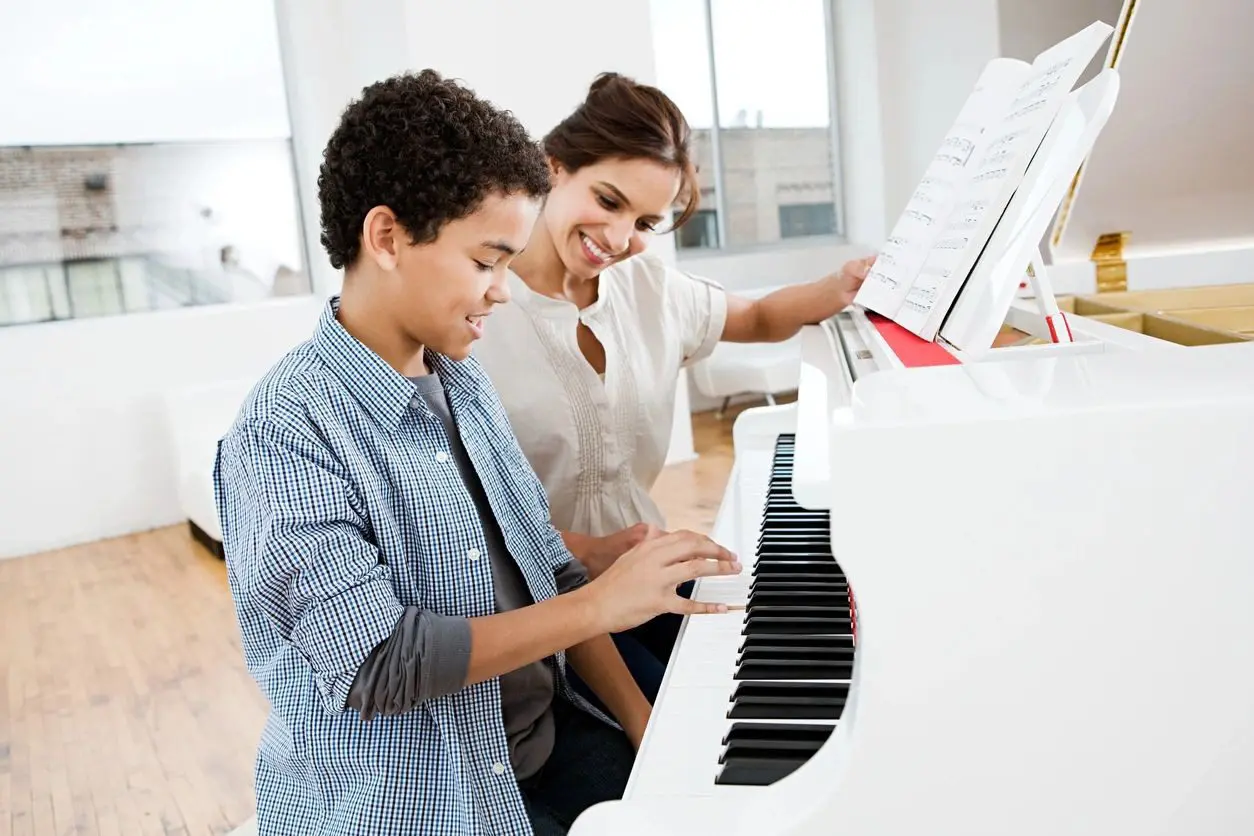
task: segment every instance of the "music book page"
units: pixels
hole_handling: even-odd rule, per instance
[[[924,339],[933,340],[958,293],[981,254],[1062,104],[1094,54],[1113,30],[1106,24],[1096,23],[1040,54],[1031,65],[1002,58],[989,63],[878,257],[854,302],[892,319]]]
[[[1031,68],[1026,62],[1010,59],[995,59],[987,64],[877,257],[855,299],[856,303],[891,318],[895,317],[930,251],[944,228],[956,195],[960,192],[972,156],[976,151],[986,126],[999,117],[1008,93],[1024,81]]]

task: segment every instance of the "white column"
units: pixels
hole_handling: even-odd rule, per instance
[[[310,272],[315,294],[326,295],[337,293],[342,283],[342,273],[332,268],[320,242],[320,214],[317,196],[317,178],[325,146],[345,107],[367,85],[408,68],[406,0],[275,0],[292,131],[293,154]]]

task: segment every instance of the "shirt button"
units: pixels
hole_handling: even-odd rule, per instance
[[[438,451],[434,459],[439,463],[445,463],[449,457],[447,453],[443,451]]]
[[[499,762],[497,762],[492,765],[492,770],[497,776],[505,774],[505,765]]]
[[[472,548],[467,551],[467,556],[469,560],[474,561],[478,560],[482,554],[478,549]]]

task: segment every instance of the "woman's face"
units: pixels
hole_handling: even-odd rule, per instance
[[[542,219],[568,272],[579,278],[592,278],[610,265],[643,251],[651,234],[667,220],[669,210],[676,200],[681,184],[679,169],[644,159],[611,159],[584,167],[573,173],[554,163],[554,184],[545,204]]]

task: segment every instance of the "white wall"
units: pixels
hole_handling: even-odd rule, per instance
[[[320,298],[304,297],[244,306],[201,308],[0,329],[0,463],[0,557],[28,553],[181,521],[175,497],[176,484],[160,400],[167,388],[246,376],[256,378],[287,349],[310,335],[320,309]]]
[[[885,208],[891,226],[905,205],[985,64],[1000,53],[997,0],[875,0],[876,35],[885,175]]]
[[[1045,3],[1038,0],[998,0],[998,27],[1003,53],[1007,56],[1031,61],[1035,55],[1098,20],[1114,26],[1124,4],[1123,0],[1051,0]],[[1094,57],[1077,83],[1082,85],[1092,78],[1104,63],[1107,50],[1101,49]]]

